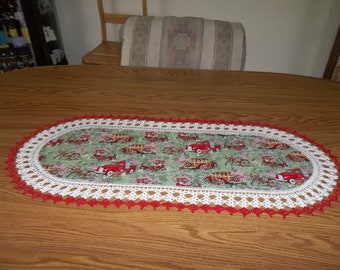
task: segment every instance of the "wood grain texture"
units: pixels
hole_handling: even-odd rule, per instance
[[[85,54],[82,58],[82,64],[93,65],[109,65],[118,66],[120,65],[121,55],[121,51],[122,43],[120,42],[111,41],[103,40],[97,47]]]
[[[259,121],[292,129],[321,143],[335,155],[340,157],[340,84],[313,78],[270,73],[204,71],[113,67],[107,66],[68,66],[58,67],[31,68],[0,75],[0,269],[186,269],[269,269],[323,269],[334,270],[340,268],[340,204],[335,204],[330,208],[325,208],[325,213],[316,212],[313,216],[289,217],[285,220],[278,216],[270,217],[264,215],[260,217],[210,213],[182,211],[128,208],[76,206],[35,200],[15,189],[6,175],[4,163],[10,148],[31,132],[61,119],[92,114],[135,115],[168,118],[172,117],[226,120]]]

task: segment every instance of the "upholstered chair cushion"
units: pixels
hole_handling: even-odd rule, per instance
[[[238,70],[244,70],[246,50],[245,32],[241,23],[230,22],[191,17],[173,17],[135,16],[128,19],[121,29],[122,49],[121,65],[126,66],[167,67],[180,68]]]

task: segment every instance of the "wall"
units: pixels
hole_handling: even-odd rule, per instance
[[[194,0],[148,0],[149,15],[197,16],[214,19],[242,22],[246,31],[247,39],[247,47],[246,70],[278,72],[320,77],[322,76],[336,32],[340,22],[340,0],[334,0]],[[55,0],[66,53],[70,64],[81,64],[81,56],[92,49],[100,42],[100,28],[96,0]],[[141,9],[139,0],[116,0],[112,2],[106,2],[105,7],[118,12],[137,12]],[[117,30],[113,29],[109,37],[116,39]]]

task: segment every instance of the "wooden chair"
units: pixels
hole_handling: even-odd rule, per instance
[[[123,14],[107,13],[104,9],[103,0],[97,0],[98,8],[100,17],[100,21],[102,38],[102,42],[94,49],[86,54],[82,58],[82,63],[89,65],[100,65],[104,64],[115,65],[120,65],[121,49],[122,44],[118,41],[107,41],[107,24],[115,24],[120,25],[124,23],[127,19],[136,15],[127,14]],[[147,15],[147,0],[141,0],[142,13],[143,17]]]
[[[241,23],[212,20],[202,18],[165,16],[165,17],[147,16],[147,0],[140,0],[142,4],[142,16],[123,14],[108,13],[104,11],[103,0],[97,0],[100,17],[102,37],[102,42],[93,50],[83,56],[82,60],[83,64],[92,65],[112,65],[158,67],[177,68],[210,69],[239,70],[243,70],[246,56],[246,40],[244,28]],[[108,41],[106,24],[115,24],[124,25],[121,30],[121,34],[122,41]]]

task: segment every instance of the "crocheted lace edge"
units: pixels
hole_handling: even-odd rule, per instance
[[[16,188],[23,191],[23,194],[29,194],[34,199],[41,199],[44,201],[63,202],[67,204],[76,204],[77,206],[86,205],[94,206],[99,205],[106,207],[112,205],[119,208],[124,205],[129,209],[136,207],[143,209],[147,207],[151,207],[155,210],[159,208],[164,208],[168,210],[174,208],[180,210],[187,209],[192,212],[201,211],[207,212],[212,211],[219,213],[227,212],[231,215],[239,213],[245,216],[252,214],[259,216],[263,214],[271,216],[276,215],[280,215],[284,218],[291,214],[298,216],[305,214],[311,215],[316,211],[323,212],[325,206],[330,207],[333,202],[339,202],[340,191],[339,174],[338,176],[337,183],[331,193],[319,202],[302,208],[281,209],[263,208],[250,208],[243,207],[239,208],[235,207],[217,205],[213,206],[209,205],[200,205],[169,202],[150,201],[140,200],[141,201],[113,199],[115,200],[103,199],[104,200],[91,199],[87,199],[69,196],[65,197],[58,195],[53,195],[49,193],[44,193],[35,189],[22,180],[17,171],[15,164],[16,160],[16,156],[20,148],[28,141],[34,137],[39,133],[54,126],[62,124],[67,122],[86,119],[112,119],[150,121],[182,123],[189,122],[193,123],[210,124],[240,125],[255,126],[259,126],[265,128],[276,129],[280,131],[287,132],[308,142],[315,146],[325,153],[335,165],[339,173],[340,163],[334,155],[322,145],[307,137],[282,127],[256,122],[234,121],[223,121],[192,119],[168,118],[158,118],[135,116],[112,116],[103,116],[89,115],[65,119],[36,130],[26,137],[21,140],[11,151],[6,162],[7,164],[8,176],[12,178],[12,183],[16,185]]]

